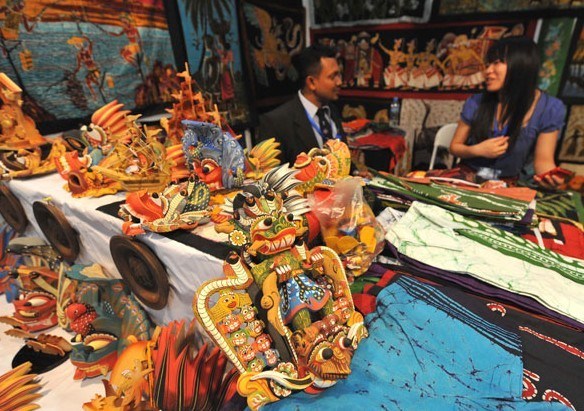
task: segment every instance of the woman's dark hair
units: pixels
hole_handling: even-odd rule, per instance
[[[519,135],[524,118],[534,101],[536,93],[540,63],[539,54],[535,44],[531,39],[524,37],[508,37],[497,41],[488,50],[485,63],[489,64],[499,60],[507,64],[507,72],[502,89],[498,92],[489,92],[485,90],[476,116],[471,125],[470,136],[475,143],[481,142],[491,136],[498,103],[502,103],[502,111],[499,125],[508,125],[509,146],[513,146]]]

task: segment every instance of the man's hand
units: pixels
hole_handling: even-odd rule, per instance
[[[474,146],[475,155],[478,157],[488,158],[491,159],[499,157],[505,153],[509,146],[509,136],[499,136],[501,137],[490,138]]]

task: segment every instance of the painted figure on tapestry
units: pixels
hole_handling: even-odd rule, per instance
[[[378,41],[378,34],[372,39],[370,34],[366,32],[361,32],[357,37],[357,41],[356,76],[356,86],[369,87],[372,79],[373,81],[372,87],[378,88],[381,75],[381,71],[383,67],[381,56],[378,50],[373,47]]]
[[[15,41],[19,40],[19,31],[21,22],[26,32],[32,32],[36,23],[41,16],[40,14],[32,18],[28,16],[24,13],[25,1],[23,0],[7,0],[4,6],[0,6],[0,13],[5,13],[6,17],[4,23],[0,29],[1,38],[5,40]]]
[[[443,63],[446,73],[444,77],[443,84],[444,88],[461,88],[465,89],[474,88],[482,83],[484,80],[483,72],[485,67],[482,59],[472,47],[471,43],[465,34],[456,36],[454,42],[448,45],[448,54]]]
[[[390,51],[379,40],[379,46],[389,57],[389,62],[383,73],[384,81],[386,89],[392,89],[401,88],[405,83],[403,79],[404,70],[401,65],[405,60],[405,55],[401,50],[403,41],[403,37],[398,39],[394,39],[393,43],[393,47]]]
[[[356,43],[357,39],[355,35],[353,35],[350,40],[346,42],[343,55],[342,54],[343,62],[343,80],[342,87],[352,87],[355,83],[356,56]]]
[[[568,137],[567,142],[569,139],[570,143],[567,147],[566,152],[567,156],[568,155],[579,157],[581,158],[584,157],[584,135],[583,128],[581,125],[580,128],[575,129],[572,135]],[[580,150],[578,151],[577,147],[580,147]],[[577,143],[581,140],[580,144]]]
[[[69,119],[86,117],[114,96],[131,108],[160,103],[171,97],[164,89],[175,71],[172,65],[174,61],[163,2],[144,0],[137,0],[109,3],[80,0],[10,0],[0,3],[0,48],[4,58],[0,58],[0,70],[14,79],[24,93],[27,112],[36,122],[58,123],[45,126],[62,130],[60,123]]]
[[[425,51],[418,53],[415,62],[416,66],[410,78],[410,86],[415,89],[430,89],[435,87],[439,87],[442,81],[444,68],[442,64],[434,53],[435,46],[436,44],[435,39],[432,39],[427,42]]]
[[[252,59],[258,82],[266,87],[270,86],[268,78],[267,70],[271,69],[277,80],[282,81],[287,77],[291,79],[295,79],[297,74],[291,62],[292,57],[297,54],[302,50],[304,43],[304,37],[301,26],[297,24],[290,18],[286,17],[280,21],[276,18],[272,16],[264,9],[250,5],[244,5],[244,12],[249,23],[260,29],[261,37],[257,38],[252,45]]]
[[[120,54],[125,61],[134,66],[138,67],[138,56],[142,49],[140,33],[135,25],[135,23],[130,14],[123,12],[119,18],[122,25],[122,30],[118,33],[111,33],[115,36],[119,36],[126,35],[128,39],[129,43],[120,50]]]
[[[220,80],[221,100],[226,103],[228,107],[232,104],[235,97],[233,69],[233,52],[231,49],[231,45],[227,42],[219,42],[217,49],[217,52],[220,58]]]
[[[404,76],[405,88],[412,88],[411,82],[412,82],[413,75],[416,59],[417,61],[417,53],[415,53],[416,49],[416,39],[412,39],[406,43],[407,51],[404,56],[404,63],[406,64]]]
[[[75,47],[77,51],[76,56],[76,66],[72,73],[76,75],[83,67],[86,71],[85,78],[85,82],[94,100],[97,99],[96,89],[103,95],[102,90],[100,69],[95,60],[93,54],[93,43],[87,36],[83,35],[84,36],[75,36],[70,38],[67,43]]]

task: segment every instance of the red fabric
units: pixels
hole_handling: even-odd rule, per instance
[[[367,126],[370,122],[371,120],[366,119],[362,118],[358,118],[349,122],[343,122],[343,129],[348,133],[355,133],[361,130]]]
[[[377,295],[381,289],[385,288],[392,280],[397,273],[395,271],[387,269],[376,284],[366,284],[363,288],[363,293],[355,293],[352,295],[354,304],[357,310],[364,315],[368,314],[375,311]]]
[[[575,226],[567,223],[560,223],[560,225],[565,242],[562,244],[555,242],[553,238],[543,238],[543,243],[545,248],[563,255],[584,260],[584,232]],[[522,237],[535,243],[538,243],[534,234],[524,234]]]
[[[371,313],[375,311],[376,303],[376,296],[372,295],[364,294],[353,294],[353,300],[355,307],[361,314],[366,315]]]
[[[393,170],[397,164],[402,158],[406,151],[406,144],[405,139],[402,135],[391,134],[387,132],[379,132],[356,138],[354,141],[349,144],[350,148],[365,149],[371,147],[385,149],[390,149],[394,155],[390,160],[389,171]]]

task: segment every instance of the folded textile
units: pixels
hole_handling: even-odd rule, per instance
[[[548,250],[542,249],[530,242],[508,232],[494,228],[480,221],[470,219],[439,207],[414,202],[403,218],[387,229],[386,239],[402,254],[421,262],[441,269],[470,275],[497,287],[536,299],[545,306],[580,322],[584,322],[584,261],[563,256]]]
[[[529,212],[529,202],[510,198],[488,193],[479,193],[459,187],[453,187],[436,183],[425,184],[406,181],[395,176],[378,174],[367,184],[388,193],[401,196],[406,198],[440,206],[461,214],[494,221],[507,221],[530,224],[531,220]]]
[[[581,394],[581,388],[584,384],[584,334],[581,329],[575,329],[524,311],[496,299],[479,296],[465,291],[450,282],[430,283],[447,296],[482,318],[508,330],[519,334],[521,338],[523,366],[523,398],[531,401],[552,400],[560,401],[573,409],[584,409],[584,398]],[[412,271],[412,267],[395,267],[395,271],[378,265],[372,265],[365,275],[358,278],[352,286],[362,283],[362,291],[353,294],[353,299],[359,311],[370,313],[376,309],[368,310],[370,303],[375,307],[377,297],[382,290],[401,276],[407,276],[423,282],[429,281],[420,278],[417,271]]]
[[[353,359],[350,377],[316,396],[300,393],[268,405],[266,409],[418,409],[551,410],[566,409],[562,404],[545,402],[529,403],[522,400],[522,371],[520,339],[518,335],[486,321],[465,308],[434,287],[406,277],[401,277],[379,293],[376,312],[366,317],[370,337],[362,342]]]
[[[567,256],[580,259],[584,259],[584,231],[574,225],[548,219],[542,219],[539,223],[543,246],[547,249],[558,253]],[[520,235],[524,238],[538,244],[538,240],[534,232],[531,231]]]
[[[584,206],[582,203],[582,198],[579,193],[568,191],[546,192],[542,191],[538,191],[536,198],[537,204],[536,209],[536,213],[544,217],[554,218],[574,223],[581,229],[584,222]]]
[[[549,308],[538,301],[528,296],[522,295],[487,283],[477,278],[470,276],[437,268],[431,265],[423,263],[399,253],[394,246],[388,243],[388,250],[399,259],[399,261],[406,265],[408,270],[412,272],[418,277],[426,278],[432,281],[444,280],[457,285],[465,289],[483,296],[490,297],[512,304],[523,309],[555,320],[561,323],[584,331],[584,323],[583,323]]]

